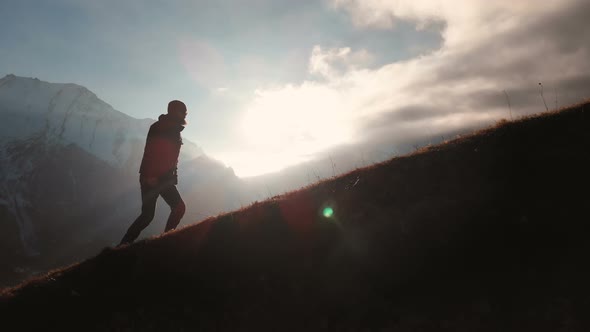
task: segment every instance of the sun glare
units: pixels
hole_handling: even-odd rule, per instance
[[[316,153],[336,145],[349,142],[352,137],[352,124],[350,120],[350,109],[335,90],[313,85],[294,88],[293,86],[275,90],[258,91],[252,104],[246,108],[240,126],[240,130],[245,148],[242,156],[234,153],[231,164],[238,176],[251,176],[280,170],[285,167],[309,160]]]

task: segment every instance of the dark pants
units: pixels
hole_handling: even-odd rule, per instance
[[[132,243],[138,237],[142,230],[147,227],[154,217],[157,199],[160,195],[170,207],[171,211],[166,225],[165,232],[175,229],[179,223],[185,212],[185,205],[176,187],[174,180],[164,181],[155,186],[150,186],[140,180],[142,201],[142,213],[132,224],[123,238],[120,244]]]

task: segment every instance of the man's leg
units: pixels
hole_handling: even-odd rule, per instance
[[[171,210],[168,220],[166,225],[165,232],[175,229],[178,225],[185,212],[186,207],[184,202],[181,197],[175,185],[170,185],[165,188],[160,194],[168,205],[170,206]]]
[[[129,228],[127,232],[122,239],[120,244],[126,244],[131,243],[138,237],[142,230],[146,228],[153,219],[154,217],[157,199],[159,195],[158,188],[156,187],[150,187],[146,185],[142,184],[141,186],[142,206],[142,210],[141,214],[133,223]]]

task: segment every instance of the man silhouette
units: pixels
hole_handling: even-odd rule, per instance
[[[142,161],[139,172],[142,202],[141,214],[131,225],[122,239],[120,245],[132,243],[154,218],[157,198],[161,196],[170,207],[171,211],[165,228],[165,232],[175,229],[179,223],[185,212],[185,205],[176,187],[177,183],[177,167],[179,154],[182,143],[181,132],[186,124],[187,109],[185,104],[177,99],[168,103],[167,114],[160,115],[158,121],[151,125],[147,137]]]

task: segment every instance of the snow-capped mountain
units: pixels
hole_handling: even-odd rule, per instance
[[[0,258],[6,264],[0,270],[0,279],[16,270],[22,272],[31,258],[44,263],[29,268],[40,270],[69,263],[96,253],[97,249],[117,242],[140,210],[138,171],[149,126],[156,120],[136,119],[114,109],[86,88],[75,84],[56,84],[7,74],[0,82]],[[230,168],[218,163],[204,161],[210,160],[196,144],[184,139],[179,166],[179,174],[185,175],[181,184],[188,207],[185,219],[194,222],[205,216],[235,208],[240,197],[219,199],[204,191],[213,188],[225,188],[229,192],[238,192],[239,182]],[[157,234],[162,231],[154,221],[143,235]],[[159,208],[159,219],[169,211]]]
[[[149,119],[138,120],[114,109],[86,88],[75,84],[60,84],[44,82],[37,79],[25,78],[8,75],[0,80],[0,142],[25,139],[35,136],[42,136],[47,143],[66,145],[71,143],[115,167],[137,171],[137,160],[141,158],[146,133],[149,127],[155,120]],[[193,143],[185,140],[180,159],[191,160],[203,154],[202,150]]]

